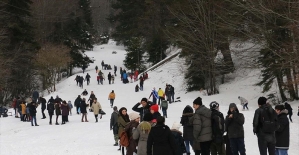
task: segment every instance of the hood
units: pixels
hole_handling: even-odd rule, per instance
[[[234,107],[236,110],[235,110],[238,114],[239,112],[239,111],[236,104],[234,103],[230,103],[229,108],[227,114],[230,115],[231,113],[230,108]]]
[[[283,109],[285,110],[282,110],[280,114],[288,114],[288,110],[287,109]]]
[[[184,108],[183,113],[183,114],[190,113],[194,113],[194,112],[193,108],[189,105],[188,105]]]
[[[195,113],[206,117],[209,118],[211,118],[211,113],[212,113],[210,109],[209,109],[203,105],[201,105],[196,111]]]
[[[174,129],[171,129],[172,132],[175,136],[182,135],[182,132],[178,130]]]

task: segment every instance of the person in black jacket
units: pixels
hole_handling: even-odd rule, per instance
[[[49,116],[50,119],[49,124],[52,125],[52,117],[54,114],[54,108],[55,110],[54,106],[54,102],[48,102],[47,107],[48,112]]]
[[[189,145],[193,146],[193,138],[194,140],[193,133],[193,126],[190,122],[189,120],[191,119],[194,114],[192,113],[194,113],[193,108],[189,105],[188,105],[184,108],[180,123],[182,124],[183,128],[183,137],[186,147],[186,151],[187,155],[190,155],[190,147]]]
[[[276,105],[275,108],[275,110],[278,115],[278,121],[279,127],[277,131],[275,131],[276,143],[275,148],[275,154],[278,155],[287,155],[288,153],[290,137],[290,134],[289,121],[287,117],[288,111],[283,105]]]
[[[212,120],[211,122],[212,124],[212,134],[213,132],[211,147],[210,145],[211,155],[225,155],[226,153],[225,149],[223,136],[224,132],[224,118],[223,114],[219,111],[219,104],[215,101],[214,101],[210,103],[210,108],[212,112],[211,116]]]
[[[285,103],[285,109],[288,111],[289,119],[292,123],[292,118],[291,118],[293,114],[293,110],[291,106],[291,105],[286,102]]]
[[[87,81],[87,85],[89,85],[90,81],[90,77],[91,78],[89,74],[87,72],[87,75],[85,77],[85,81]]]
[[[107,77],[108,77],[109,84],[111,84],[111,76],[112,78],[110,71]]]
[[[48,104],[52,102],[53,103],[55,103],[55,101],[53,97],[54,96],[51,96],[47,103],[48,103]]]
[[[168,126],[164,124],[165,122],[165,118],[161,116],[160,115],[157,119],[157,124],[153,127],[152,127],[150,132],[148,136],[147,145],[147,155],[175,155],[176,146],[175,142],[174,137]]]
[[[94,100],[96,97],[93,91],[92,90],[88,101],[90,102],[90,107],[91,107],[94,101]],[[91,112],[91,109],[90,110]]]
[[[79,114],[79,111],[78,111],[82,100],[80,95],[79,94],[74,103],[74,106],[75,104],[77,114]]]
[[[235,103],[231,103],[229,106],[229,111],[228,109],[227,115],[225,121],[225,125],[228,136],[230,142],[231,150],[233,155],[240,153],[240,155],[246,155],[245,145],[244,140],[244,127],[243,127],[245,120],[244,116],[241,112],[240,114],[239,111]]]
[[[141,102],[138,102],[132,109],[132,110],[140,113],[140,122],[144,121],[143,120],[143,118],[146,113],[150,113],[150,108],[152,104],[151,102],[146,99],[148,98],[142,98]],[[138,107],[141,105],[142,105],[142,107]]]
[[[268,111],[272,112],[270,114],[271,119],[275,119],[277,122],[277,115],[275,111],[271,106],[267,104],[267,98],[263,97],[260,97],[258,100],[258,104],[259,108],[255,110],[255,112],[253,120],[253,131],[257,136],[260,155],[267,155],[267,149],[269,154],[270,155],[275,155],[275,145],[276,141],[275,136],[275,131],[271,132],[264,132],[262,128],[263,126],[262,118],[262,114],[265,109],[271,109]]]
[[[44,112],[45,108],[46,110],[46,99],[42,97],[39,97],[39,102],[41,105],[41,109],[43,117],[42,119],[45,119],[46,117],[45,113]]]
[[[84,96],[88,95],[88,93],[86,89],[82,92],[81,96],[82,95]]]
[[[81,122],[84,122],[83,118],[84,119],[85,117],[85,122],[88,122],[87,117],[87,112],[86,108],[88,107],[88,104],[86,104],[86,100],[87,99],[83,98],[81,103],[80,106],[81,114],[82,112],[82,117]]]
[[[32,117],[31,121],[31,125],[34,126],[33,124],[33,120],[34,120],[35,126],[40,126],[37,124],[36,117],[36,111],[37,113],[36,108],[36,103],[35,102],[31,102],[29,109],[30,115]]]

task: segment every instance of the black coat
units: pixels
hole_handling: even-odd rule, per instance
[[[285,107],[288,111],[288,114],[291,115],[293,114],[293,110],[291,106],[289,105],[291,104],[285,103]]]
[[[175,155],[183,155],[183,153],[186,153],[186,148],[183,137],[182,138],[182,133],[180,131],[173,129],[171,131],[174,137],[176,146]]]
[[[281,149],[288,149],[289,147],[290,134],[289,121],[287,115],[287,110],[283,110],[278,116],[278,123],[280,127],[279,128],[275,133],[276,139],[276,148]]]
[[[86,107],[87,109],[88,103],[87,105],[85,101],[82,101],[80,105],[80,109],[81,113],[87,113]]]
[[[226,115],[225,124],[226,129],[229,138],[244,138],[244,130],[243,125],[245,121],[244,115],[243,114],[238,112],[238,110],[237,110],[232,113],[229,110],[227,117]],[[230,113],[231,114],[233,114],[233,117],[231,118],[229,118]]]
[[[53,97],[51,97],[48,101],[48,103],[54,103],[55,101]]]
[[[39,101],[41,105],[41,109],[46,109],[46,103],[47,103],[45,98],[42,98],[42,96],[39,100]]]
[[[108,76],[108,80],[111,80],[111,74],[109,72]]]
[[[36,109],[36,107],[35,104],[34,106],[32,102],[29,107],[30,116],[36,116],[36,111],[37,113]]]
[[[267,106],[271,106],[269,105],[266,104],[262,105],[262,106],[255,110],[255,112],[253,120],[253,132],[257,134],[257,136],[263,139],[267,142],[275,143],[276,139],[275,138],[275,132],[271,133],[264,133],[262,130],[262,121],[261,121],[262,119],[260,118],[264,107]],[[271,108],[272,110],[273,116],[271,117],[275,117],[276,113],[273,108]]]
[[[48,113],[52,113],[53,115],[54,111],[55,107],[54,109],[54,104],[55,103],[51,102],[47,104],[47,107]]]
[[[132,110],[140,113],[140,122],[144,121],[143,120],[143,118],[146,113],[150,113],[150,108],[152,104],[150,101],[148,101],[146,106],[144,107],[140,107],[140,108],[138,107],[142,104],[138,103],[132,108]]]
[[[157,124],[156,126],[152,127],[148,137],[147,144],[147,155],[175,155],[176,146],[175,142],[174,137],[168,126],[164,125]]]
[[[76,107],[80,107],[80,105],[82,101],[83,100],[79,97],[77,97],[74,103],[74,104]]]
[[[193,124],[191,124],[189,120],[192,118],[193,114],[194,113],[185,113],[187,114],[183,114],[183,116],[181,118],[180,124],[182,124],[183,128],[183,136],[184,140],[186,140],[193,141],[194,137],[193,134]]]

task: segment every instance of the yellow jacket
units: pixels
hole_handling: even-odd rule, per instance
[[[111,92],[108,97],[108,99],[115,99],[115,93],[113,93]]]
[[[159,97],[163,97],[164,93],[162,89],[159,89],[158,91],[158,95]]]
[[[22,113],[23,115],[26,114],[26,105],[24,104],[20,104]]]

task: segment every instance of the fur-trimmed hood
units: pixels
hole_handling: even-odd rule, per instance
[[[184,134],[180,131],[176,129],[171,129],[172,132],[176,132],[180,135]]]

